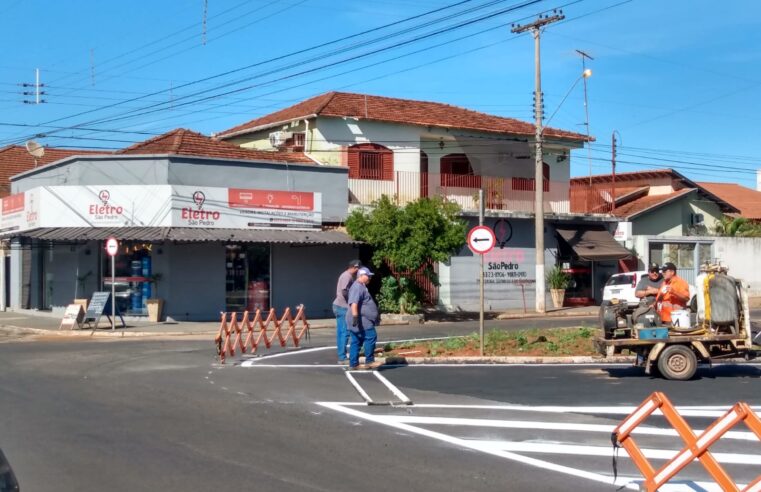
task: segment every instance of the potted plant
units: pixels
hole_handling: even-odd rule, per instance
[[[161,320],[163,308],[164,300],[158,297],[158,284],[162,279],[163,277],[161,273],[155,273],[150,276],[149,282],[154,285],[153,291],[153,295],[150,299],[146,300],[146,305],[148,312],[148,319],[152,322],[158,322]]]
[[[564,272],[560,265],[556,265],[551,269],[550,269],[546,276],[546,280],[550,290],[554,307],[559,308],[563,306],[565,291],[570,282],[570,276]]]

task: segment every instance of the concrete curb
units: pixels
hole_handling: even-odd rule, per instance
[[[483,357],[477,356],[465,356],[463,357],[400,357],[387,359],[387,363],[393,363],[396,361],[404,361],[408,364],[460,364],[464,365],[473,364],[488,364],[503,365],[526,364],[543,364],[547,365],[558,364],[613,364],[632,363],[636,360],[634,356],[615,356],[611,357],[591,356],[487,356]]]
[[[497,320],[531,319],[561,317],[591,317],[598,316],[598,313],[583,313],[562,311],[560,312],[553,312],[542,314],[535,313],[517,314],[501,314],[496,317]]]

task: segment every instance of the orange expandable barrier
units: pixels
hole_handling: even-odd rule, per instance
[[[654,492],[697,458],[709,474],[724,491],[741,491],[735,483],[707,449],[733,427],[742,421],[761,441],[761,419],[755,414],[747,403],[741,402],[734,405],[728,412],[718,419],[698,436],[692,430],[667,397],[662,392],[654,392],[639,407],[614,429],[612,439],[615,447],[619,444],[624,448],[645,479],[641,490]],[[685,447],[670,460],[657,470],[650,464],[631,435],[632,431],[657,410],[660,410],[664,417],[672,426],[685,443]],[[742,492],[761,492],[761,474],[756,479],[747,485]]]
[[[282,316],[278,319],[274,307],[269,310],[266,318],[263,318],[261,309],[257,309],[251,319],[248,310],[244,312],[239,322],[237,312],[227,313],[221,312],[220,330],[215,338],[215,342],[221,363],[224,363],[227,355],[234,356],[237,348],[243,353],[255,353],[262,343],[268,349],[276,339],[281,347],[286,347],[290,338],[294,347],[299,347],[301,339],[305,337],[309,340],[309,323],[306,318],[304,306],[300,305],[294,317],[289,307],[285,309]],[[283,335],[283,329],[287,325],[287,332]],[[268,330],[272,327],[271,335],[268,336]]]

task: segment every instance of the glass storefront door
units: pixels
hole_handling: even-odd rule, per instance
[[[264,311],[269,310],[270,304],[270,244],[253,244],[249,245],[233,244],[226,247],[226,311],[231,312],[242,312],[247,310],[253,312],[257,309]]]
[[[118,252],[115,258],[115,296],[118,310],[124,315],[143,316],[147,315],[146,301],[152,297],[152,286],[151,282],[152,272],[152,244],[136,241],[124,241],[120,243]],[[111,291],[111,257],[103,254],[103,290]]]

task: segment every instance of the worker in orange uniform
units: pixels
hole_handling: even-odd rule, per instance
[[[686,281],[675,274],[677,269],[674,263],[668,262],[662,266],[663,282],[656,298],[656,309],[660,317],[662,323],[666,325],[671,325],[671,313],[675,310],[685,309],[689,300],[689,287]]]

